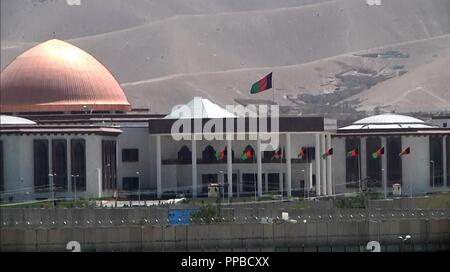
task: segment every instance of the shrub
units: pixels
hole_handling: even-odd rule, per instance
[[[213,222],[212,218],[218,217],[217,216],[217,208],[209,204],[205,206],[202,206],[199,210],[199,211],[192,213],[192,218],[195,223],[202,223],[201,219],[205,220],[202,222],[209,224]]]

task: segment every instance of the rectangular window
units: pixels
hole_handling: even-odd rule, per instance
[[[216,174],[203,174],[202,177],[202,183],[200,192],[201,192],[200,196],[207,196],[208,192],[208,188],[209,184],[214,183],[218,183],[218,175]]]
[[[34,150],[33,154],[34,162],[34,184],[35,188],[34,189],[36,193],[43,192],[49,192],[49,159],[48,144],[48,140],[34,140],[33,145],[34,143]]]
[[[67,191],[67,144],[66,140],[52,140],[52,166],[53,174],[56,174],[53,178],[55,189],[57,191]]]
[[[139,150],[137,149],[122,149],[122,162],[138,162],[139,160]]]
[[[116,155],[116,141],[110,140],[103,140],[102,143],[102,190],[109,190],[117,188],[116,178],[117,178]]]
[[[402,163],[401,158],[399,155],[402,150],[401,137],[388,137],[387,140],[386,156],[387,156],[387,181],[388,186],[392,186],[392,184],[398,183],[402,184]]]
[[[86,154],[85,139],[71,139],[71,173],[72,191],[86,191]]]
[[[345,144],[346,148],[345,150],[346,160],[346,183],[347,187],[359,187],[360,175],[360,139],[358,138],[346,138]],[[357,149],[358,151],[358,156],[355,157],[347,156],[347,153],[353,149]]]
[[[381,147],[381,138],[366,138],[366,156],[367,178],[367,187],[381,187],[382,179],[382,165],[381,158],[374,159],[371,155],[375,152]]]
[[[279,181],[279,173],[269,173],[268,176],[268,187],[269,192],[280,192]]]
[[[430,158],[430,186],[438,187],[439,186],[443,186],[443,140],[442,136],[430,136],[429,140]]]
[[[237,185],[238,181],[237,178],[237,174],[232,174],[232,180],[233,178],[232,185],[232,190],[233,194],[237,194],[237,187],[238,189]],[[228,183],[228,177],[227,173],[225,173],[224,178],[224,182],[227,183]],[[229,195],[228,194],[228,189],[226,188],[225,192],[225,196]]]
[[[243,191],[244,193],[248,193],[250,195],[255,192],[255,186],[256,178],[256,174],[252,173],[246,173],[248,174],[243,174],[242,180],[243,182]]]
[[[122,184],[124,192],[125,191],[138,191],[139,183],[138,177],[123,177]]]

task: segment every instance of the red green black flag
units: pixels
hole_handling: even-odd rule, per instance
[[[398,155],[401,156],[410,154],[410,147],[405,148],[407,149],[402,150],[402,152]]]
[[[384,147],[382,147],[376,151],[372,153],[372,158],[375,159],[380,158],[384,153]]]
[[[302,159],[305,157],[305,153],[306,151],[304,147],[303,146],[300,150],[300,151],[298,155],[299,158]]]
[[[252,156],[252,152],[251,150],[247,150],[246,152],[245,150],[241,156],[241,159],[244,160],[250,159]]]
[[[214,155],[217,160],[223,159],[225,156],[225,152],[223,149],[221,152],[216,151],[215,150]]]
[[[325,159],[329,156],[333,154],[333,148],[331,148],[327,150],[325,154],[322,155],[322,158]]]
[[[275,150],[273,156],[272,155],[272,160],[275,159],[280,159],[282,155],[281,150],[281,148],[277,148],[279,149]]]
[[[257,82],[253,84],[251,90],[251,94],[255,94],[272,88],[272,72]]]
[[[347,153],[347,157],[357,157],[358,155],[358,149],[356,148],[354,149],[353,149]]]

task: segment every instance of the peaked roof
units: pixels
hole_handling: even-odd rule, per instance
[[[0,126],[22,125],[35,125],[37,124],[33,121],[26,119],[14,116],[2,115],[0,115]]]
[[[236,116],[223,108],[207,99],[200,97],[194,97],[191,101],[184,105],[175,107],[170,114],[169,114],[163,119],[182,119],[205,118],[232,118]]]

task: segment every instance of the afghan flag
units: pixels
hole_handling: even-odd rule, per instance
[[[405,148],[407,149],[402,150],[402,152],[398,155],[401,156],[410,154],[410,147]]]
[[[220,160],[224,158],[225,156],[225,152],[224,150],[220,152],[216,151],[214,153],[215,158],[218,160]]]
[[[281,148],[280,148],[276,150],[275,149],[273,156],[272,155],[272,160],[275,159],[280,159],[281,155],[282,155],[281,150]]]
[[[298,156],[301,160],[302,159],[305,157],[306,151],[304,147],[302,147],[299,152]]]
[[[358,155],[358,149],[356,148],[354,149],[353,149],[347,153],[347,157],[357,157]]]
[[[326,153],[325,152],[322,156],[323,159],[325,159],[329,156],[333,154],[333,148],[331,148],[327,150]]]
[[[380,158],[384,153],[384,147],[382,147],[376,151],[372,153],[372,158],[375,159]]]
[[[272,73],[269,74],[257,82],[253,84],[250,92],[251,94],[255,94],[272,88]]]
[[[250,159],[252,156],[252,152],[251,150],[247,150],[246,152],[245,150],[241,156],[241,159],[244,160]]]

